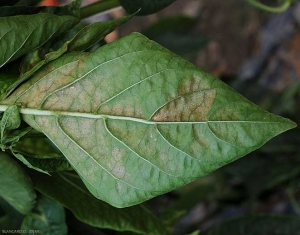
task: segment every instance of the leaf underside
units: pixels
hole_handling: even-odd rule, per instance
[[[237,93],[222,82],[141,35],[136,33],[105,46],[92,53],[70,53],[46,65],[2,103],[7,104],[23,103],[27,108],[21,111],[26,122],[36,129],[44,132],[63,153],[94,196],[117,207],[131,206],[184,185],[221,167],[256,149],[273,137],[296,126],[293,122],[264,111]]]

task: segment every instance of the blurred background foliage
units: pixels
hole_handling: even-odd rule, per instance
[[[297,3],[281,14],[272,14],[258,10],[245,1],[229,0],[178,0],[167,8],[155,14],[143,17],[136,17],[106,38],[107,42],[113,41],[134,31],[138,31],[219,78],[243,95],[266,110],[289,118],[299,124],[300,118],[300,4]],[[273,139],[260,149],[220,169],[209,175],[179,189],[146,202],[145,205],[155,212],[169,229],[170,234],[178,235],[191,233],[212,235],[235,234],[270,234],[295,235],[300,233],[300,128],[298,127]],[[117,234],[121,232],[93,228],[80,222],[67,209],[65,218],[69,226],[69,234],[94,234]],[[105,20],[120,17],[126,13],[121,9],[116,9],[108,14],[91,17],[86,21]],[[0,201],[3,210],[13,217],[12,223],[17,224],[22,218],[3,201]],[[24,149],[28,149],[30,142],[23,142]],[[43,204],[52,202],[42,199]],[[68,1],[56,1],[62,4]],[[265,0],[266,4],[274,2]],[[0,224],[6,219],[2,217]],[[50,152],[52,147],[48,146]]]

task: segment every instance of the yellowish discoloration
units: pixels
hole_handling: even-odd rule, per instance
[[[185,79],[179,84],[178,91],[178,95],[181,96],[195,92],[203,90],[211,89],[208,83],[203,79],[201,77],[194,74],[189,79]]]

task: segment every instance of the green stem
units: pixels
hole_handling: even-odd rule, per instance
[[[114,8],[120,6],[120,4],[119,0],[101,0],[103,1],[98,1],[94,3],[81,8],[80,14],[82,19],[89,17],[98,13],[100,13]]]
[[[263,10],[274,13],[279,13],[284,11],[288,9],[291,4],[291,1],[284,1],[284,2],[281,6],[275,7],[268,6],[259,2],[256,0],[246,0],[247,2],[256,7],[262,10]]]

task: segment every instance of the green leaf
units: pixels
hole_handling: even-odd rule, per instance
[[[39,138],[38,138],[34,136],[32,137],[24,138],[17,143],[16,142],[15,148],[20,152],[25,154],[25,155],[37,158],[50,158],[61,157],[62,155],[59,151],[53,144],[51,141],[44,136]]]
[[[45,158],[41,159],[41,158],[32,157],[28,156],[25,155],[24,157],[30,164],[30,165],[43,171],[44,172],[51,172],[68,171],[73,170],[73,168],[70,164],[65,157],[61,156],[63,157]]]
[[[26,128],[21,130],[17,130],[13,132],[8,136],[7,136],[3,142],[5,144],[10,143],[12,147],[14,145],[18,142],[18,141],[34,129],[30,128],[32,127],[28,127]]]
[[[28,15],[5,17],[1,18],[0,25],[1,30],[0,33],[0,50],[4,52],[0,54],[0,67],[1,67],[8,62],[13,60],[42,45],[51,38],[53,38],[57,36],[77,23],[79,21],[75,17],[69,16],[58,16],[47,13],[42,13],[40,14],[32,15]]]
[[[18,153],[22,156],[17,156],[18,158],[31,168],[39,169],[38,171],[42,170],[43,173],[48,172],[54,172],[68,170],[74,170],[70,164],[62,154],[53,145],[49,139],[45,138],[25,138],[19,141],[13,146],[12,150],[15,154]]]
[[[291,216],[264,215],[253,215],[251,216],[245,216],[232,219],[225,222],[208,232],[207,235],[226,235],[230,234],[247,235],[274,235],[272,234],[281,235],[298,235],[300,230],[300,218]]]
[[[19,113],[19,109],[17,105],[12,105],[6,109],[0,122],[0,144],[3,143],[4,139],[10,131],[16,129],[20,126],[21,122],[20,114]]]
[[[96,197],[118,207],[124,207],[137,204],[156,196],[180,187],[225,165],[260,147],[273,137],[296,126],[289,120],[264,111],[237,93],[222,82],[141,35],[135,33],[120,40],[102,47],[93,53],[71,53],[60,58],[47,65],[27,82],[18,88],[3,104],[23,103],[27,108],[20,109],[24,119],[31,126],[47,135],[65,156],[81,177],[88,188]]]
[[[2,211],[5,213],[0,216],[0,228],[3,229],[8,230],[15,229],[19,229],[21,226],[22,221],[24,217],[25,216],[21,214],[16,210],[8,203],[1,197],[0,198],[0,209],[1,213]]]
[[[9,63],[8,65],[1,68],[0,71],[0,100],[1,100],[5,97],[7,89],[16,81],[19,75],[19,73],[18,69],[16,69],[19,65],[19,63],[12,62],[14,63]]]
[[[65,213],[64,209],[61,205],[54,201],[44,196],[40,196],[37,200],[36,206],[30,214],[25,217],[22,223],[21,229],[27,231],[25,232],[30,233],[30,230],[36,230],[40,231],[44,235],[62,235],[67,234],[68,229],[65,220]]]
[[[11,205],[22,214],[27,214],[33,208],[35,201],[36,196],[33,185],[30,178],[26,173],[11,157],[4,153],[0,151],[0,183],[1,181],[0,190],[0,196],[2,197]]]
[[[1,78],[0,83],[0,100],[3,99],[6,94],[6,92],[8,88],[9,87],[17,80],[13,77],[8,77],[6,78]],[[1,77],[1,73],[0,71],[0,75]]]
[[[50,175],[49,174],[47,171],[46,171],[42,169],[41,169],[37,166],[32,165],[23,155],[17,152],[12,149],[12,154],[25,165],[29,168],[30,168],[42,173]]]
[[[140,9],[140,11],[136,14],[139,15],[146,15],[155,13],[160,10],[168,6],[177,0],[151,0],[153,1],[145,0],[119,0],[121,4],[127,12],[131,13],[135,13],[136,12]]]
[[[42,56],[43,56],[44,51],[41,47],[28,53],[24,56],[22,62],[20,66],[20,71],[21,75],[17,82],[21,79],[24,74],[34,68],[35,65],[39,63],[39,62],[43,60]]]
[[[39,61],[35,66],[25,73],[13,84],[7,89],[7,96],[18,86],[22,83],[27,80],[39,69],[44,65],[58,58],[62,55],[68,51],[82,51],[88,49],[101,40],[108,34],[132,18],[132,15],[109,21],[95,23],[87,26],[83,28],[71,39],[66,42],[57,50],[46,54],[44,59]],[[26,69],[28,69],[31,63],[29,61],[29,66],[26,66]],[[29,60],[33,58],[31,57]]]
[[[112,207],[104,202],[98,200],[89,193],[79,177],[77,175],[70,172],[66,173],[54,173],[49,176],[35,173],[33,179],[34,179],[34,183],[38,191],[58,202],[65,207],[71,210],[77,219],[94,227],[111,229],[119,231],[131,231],[140,234],[146,234],[161,235],[165,234],[164,229],[156,217],[141,205],[123,209],[119,209]]]
[[[79,32],[70,42],[68,46],[68,51],[83,51],[88,49],[92,46],[96,44],[98,42],[104,39],[104,37],[131,19],[134,15],[129,15],[131,16],[127,16],[119,18],[114,20],[102,22],[98,22],[93,24],[91,24],[85,27],[81,30]]]
[[[201,49],[208,44],[209,38],[200,33],[191,33],[191,30],[198,20],[184,16],[178,15],[175,16],[163,18],[157,21],[151,25],[145,30],[143,30],[143,34],[151,39],[175,53],[186,59],[191,60],[199,51]]]
[[[79,19],[80,19],[80,9],[82,1],[83,0],[73,0],[70,4],[60,7],[47,7],[43,9],[43,12],[47,13],[51,13],[57,15],[63,16],[64,15],[70,15],[75,17]]]

